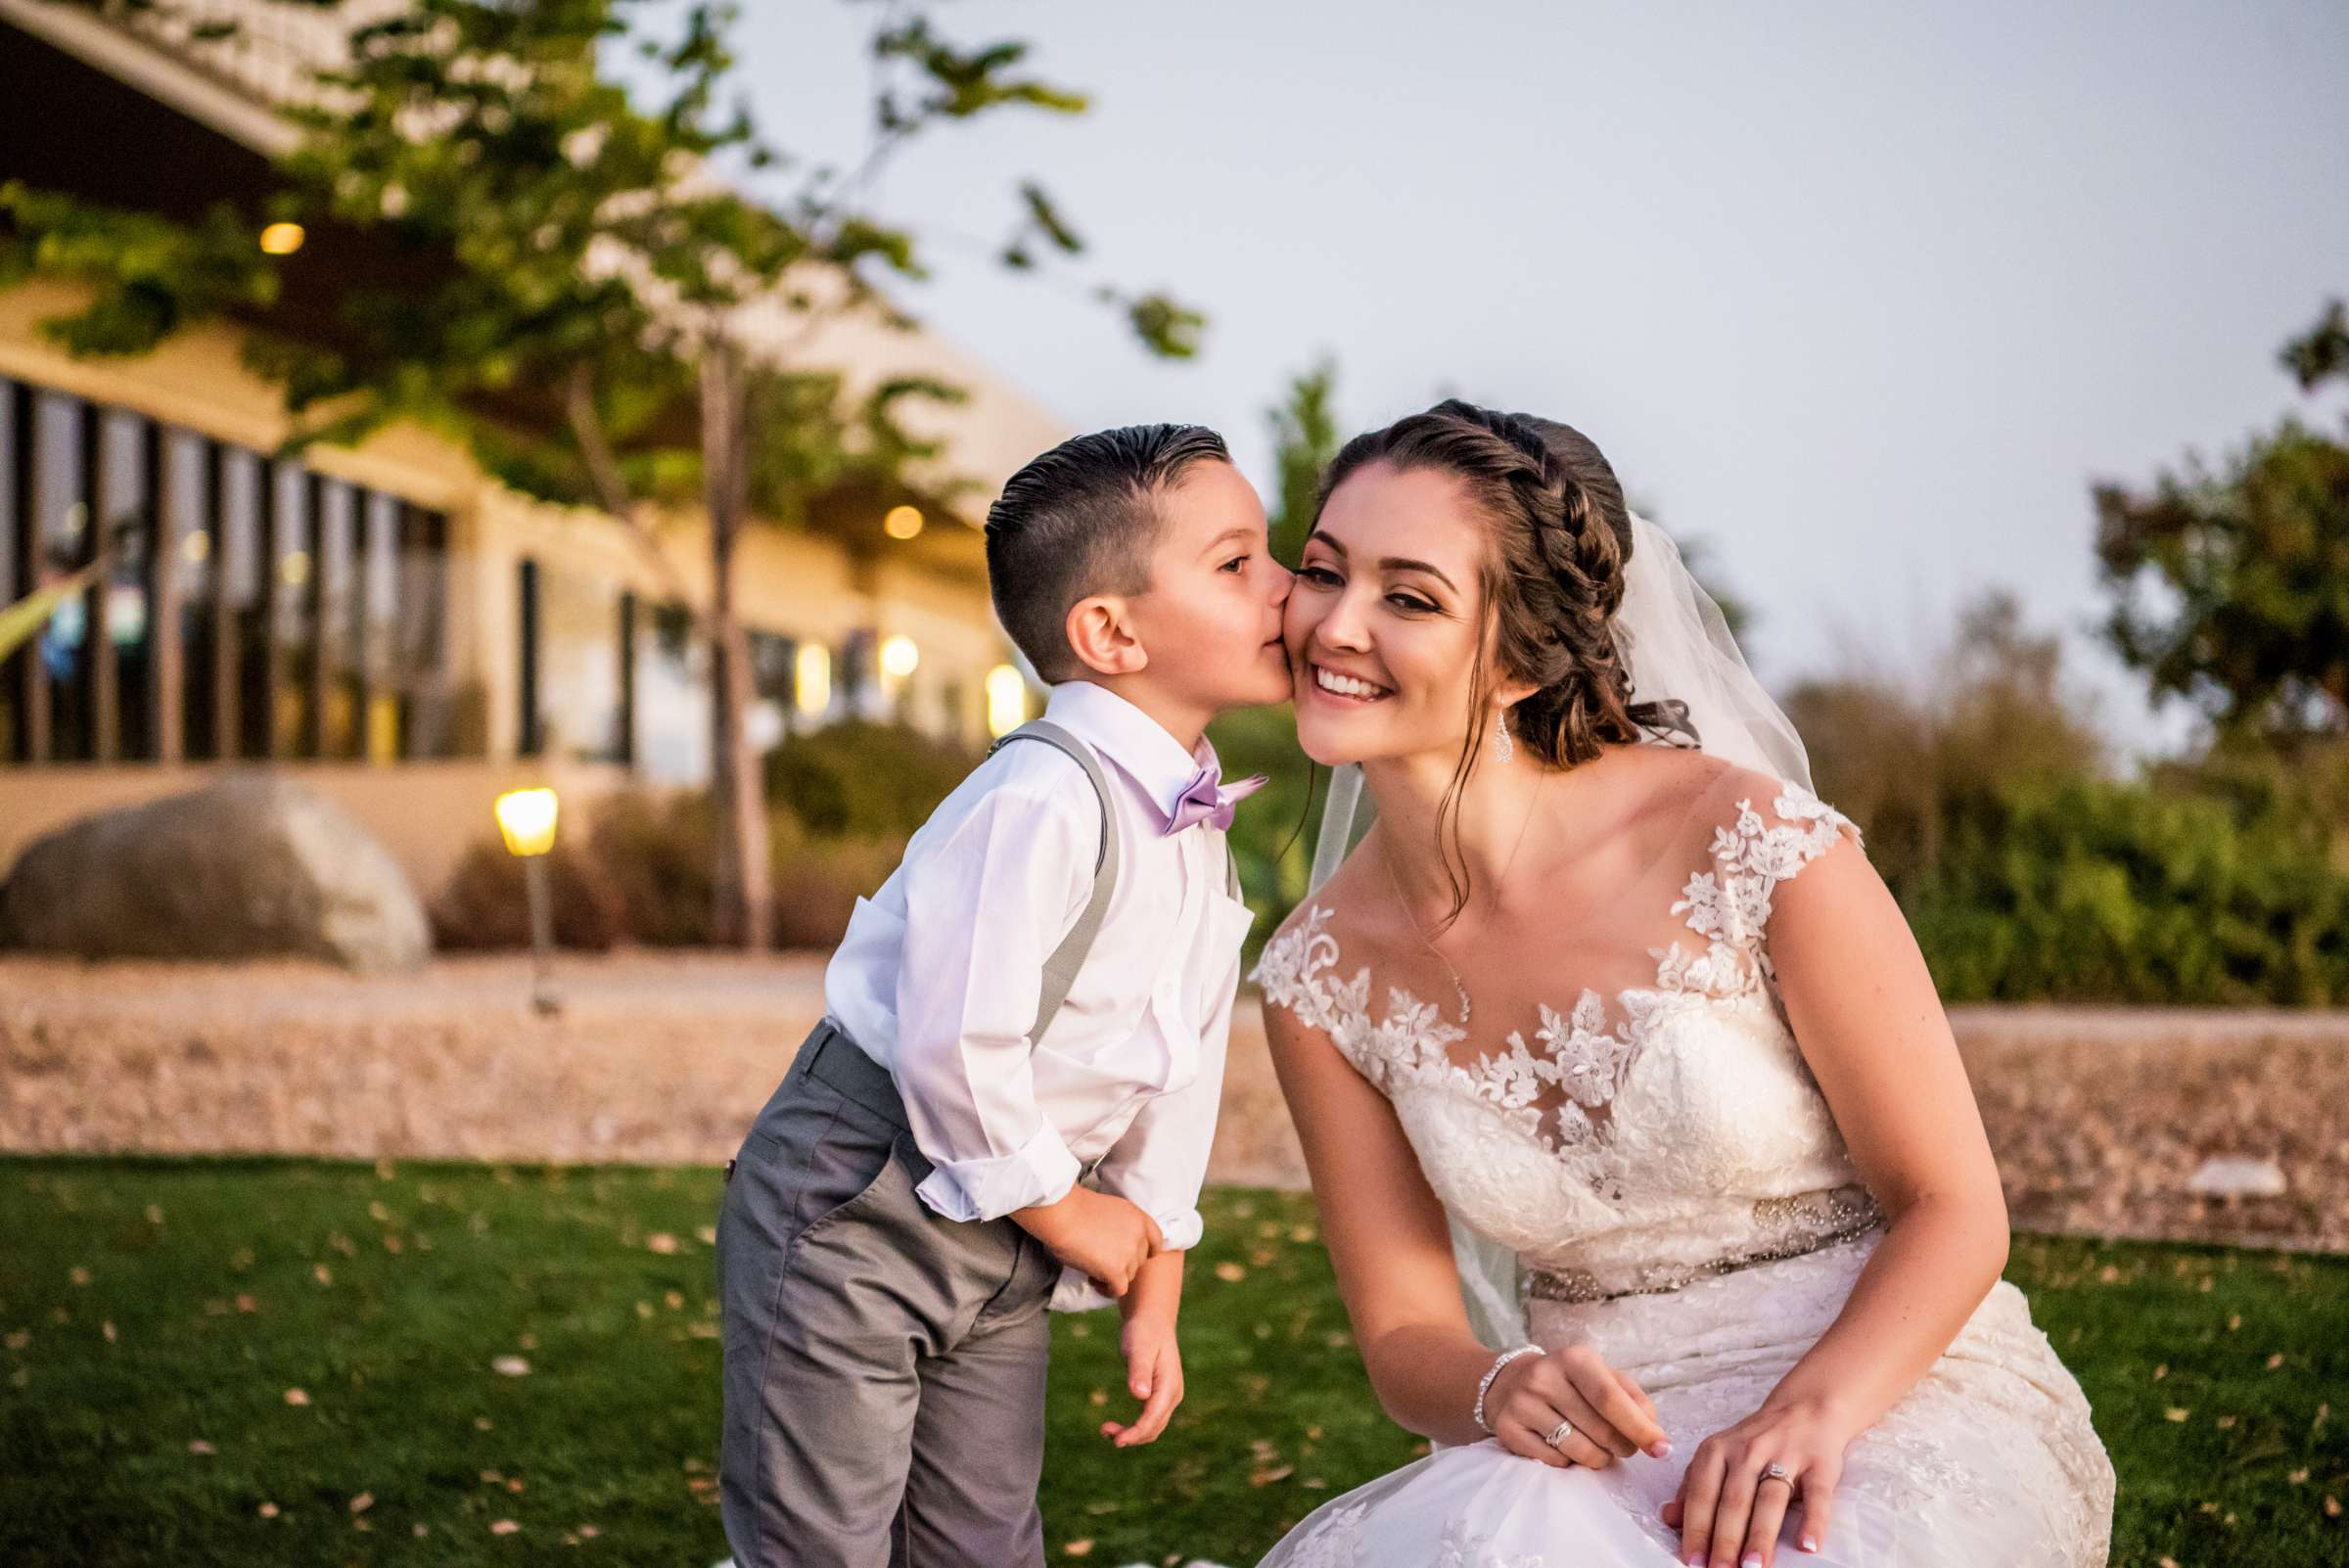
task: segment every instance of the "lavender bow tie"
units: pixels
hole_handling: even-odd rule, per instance
[[[1222,784],[1218,769],[1202,766],[1185,787],[1162,835],[1171,836],[1203,821],[1220,830],[1227,830],[1232,822],[1236,803],[1265,785],[1268,778],[1260,774],[1228,784]]]

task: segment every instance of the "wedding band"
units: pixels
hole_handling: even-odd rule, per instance
[[[1761,1480],[1776,1480],[1786,1483],[1792,1490],[1793,1482],[1790,1474],[1783,1464],[1773,1462],[1766,1466],[1761,1476]]]
[[[1557,1425],[1544,1439],[1545,1443],[1554,1449],[1561,1447],[1566,1438],[1572,1435],[1576,1430],[1570,1420],[1562,1419]]]

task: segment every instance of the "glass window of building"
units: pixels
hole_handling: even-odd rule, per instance
[[[712,772],[712,693],[707,643],[695,630],[690,613],[678,605],[661,604],[649,616],[638,618],[636,671],[637,764],[640,775],[651,783],[707,786]]]
[[[614,580],[549,560],[537,563],[537,668],[540,755],[565,761],[625,761],[626,758],[622,589]]]

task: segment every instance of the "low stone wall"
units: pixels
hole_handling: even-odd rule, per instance
[[[0,958],[0,1151],[272,1152],[339,1157],[714,1163],[726,1158],[821,1010],[821,959],[636,951],[556,963],[566,1010],[550,1019],[530,1012],[528,960],[510,955],[438,958],[420,974],[373,980],[302,963],[87,965],[16,956]],[[2349,1014],[2047,1008],[1958,1008],[1951,1013],[2019,1228],[2349,1249]],[[1251,992],[1238,1007],[1211,1179],[1302,1187],[1303,1165],[1265,1047],[1261,1013]],[[2191,1190],[2213,1157],[2246,1161],[2234,1175],[2280,1191],[2226,1196]]]

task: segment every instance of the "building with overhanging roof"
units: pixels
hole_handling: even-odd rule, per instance
[[[302,334],[330,308],[334,282],[399,264],[351,235],[320,236],[268,316],[199,324],[139,358],[72,357],[40,330],[80,300],[75,285],[40,278],[0,291],[0,604],[89,562],[104,521],[132,527],[113,572],[0,668],[0,869],[33,837],[84,812],[187,788],[230,764],[281,767],[338,799],[379,833],[429,895],[489,820],[493,796],[521,782],[550,782],[580,804],[626,783],[696,784],[709,776],[708,656],[674,597],[708,592],[708,530],[691,512],[664,517],[664,569],[610,516],[520,495],[435,433],[392,425],[358,446],[273,456],[289,427],[279,389],[247,369],[241,352],[253,333]],[[737,572],[758,688],[749,729],[760,746],[851,715],[899,718],[933,734],[977,743],[1026,710],[1030,694],[987,600],[979,511],[1014,468],[1068,433],[998,376],[927,332],[840,319],[809,344],[782,312],[750,312],[743,329],[755,351],[786,341],[858,387],[908,374],[947,381],[971,394],[905,420],[946,442],[942,460],[913,479],[941,499],[907,514],[852,493],[823,498],[808,528],[746,528]],[[117,18],[83,5],[0,0],[0,178],[186,219],[226,199],[257,215],[296,129],[282,112],[340,52],[350,18],[260,0],[215,0]],[[188,21],[234,21],[226,39],[189,32]]]

